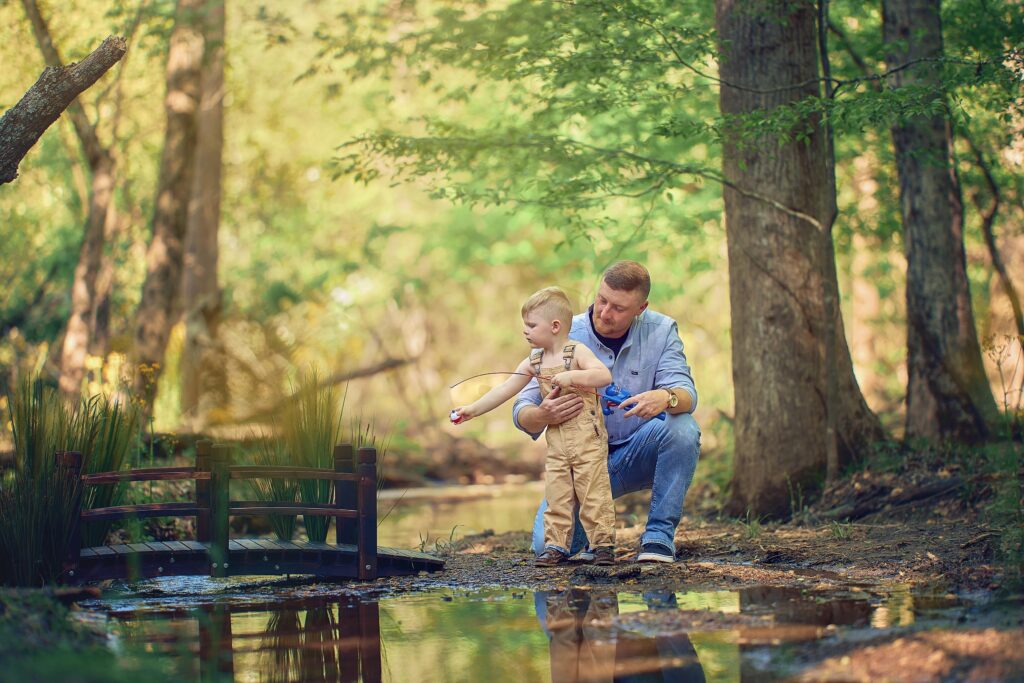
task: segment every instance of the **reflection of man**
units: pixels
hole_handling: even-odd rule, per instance
[[[622,260],[605,270],[592,307],[573,318],[569,337],[586,345],[612,370],[613,382],[633,396],[605,418],[609,437],[609,471],[613,497],[644,489],[652,489],[650,511],[637,560],[671,562],[675,559],[675,531],[681,516],[683,502],[695,469],[700,447],[700,429],[691,414],[697,403],[697,393],[674,319],[647,309],[651,285],[649,273],[640,263]],[[515,425],[536,439],[549,425],[560,424],[576,415],[583,409],[583,400],[572,392],[562,396],[557,388],[542,397],[534,380],[518,396],[512,413]],[[533,530],[533,547],[538,554],[543,550],[543,513],[547,502],[542,502]],[[587,540],[577,521],[571,552],[582,550]],[[651,419],[665,410],[669,414],[666,421]]]
[[[562,593],[540,591],[535,594],[535,608],[542,628],[549,637],[552,683],[605,681],[658,680],[696,683],[705,681],[703,669],[686,633],[650,638],[631,633],[615,633],[609,619],[618,614],[618,601],[616,593],[609,591],[594,591],[572,588]],[[668,593],[651,593],[644,596],[649,609],[676,609],[674,594]]]

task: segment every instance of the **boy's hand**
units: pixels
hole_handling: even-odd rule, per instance
[[[566,389],[573,386],[574,371],[564,371],[555,375],[552,379],[552,383],[561,388]]]
[[[450,419],[453,424],[459,424],[469,420],[476,416],[474,412],[471,408],[471,406],[467,406],[463,407],[458,407],[452,410],[450,414]]]

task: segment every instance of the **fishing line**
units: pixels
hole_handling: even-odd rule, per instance
[[[516,375],[536,378],[539,376],[529,373],[525,373],[510,371],[497,371],[493,372],[488,372],[477,374],[459,381],[450,386],[450,390],[466,382],[481,377],[491,375]],[[576,386],[574,385],[567,390],[571,391],[592,394],[601,398],[601,394],[594,389],[588,387]]]

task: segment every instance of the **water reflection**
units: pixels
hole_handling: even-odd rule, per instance
[[[124,626],[116,631],[126,641],[167,656],[186,681],[282,682],[287,681],[450,681],[454,680],[587,682],[606,681],[735,681],[789,675],[790,648],[845,631],[863,638],[880,623],[882,610],[905,611],[911,596],[853,591],[826,592],[786,587],[751,587],[728,591],[684,591],[614,592],[611,588],[583,587],[537,592],[504,588],[463,590],[452,588],[379,599],[339,596],[334,585],[258,588],[230,582],[194,584],[162,579],[161,593],[117,598],[88,606],[118,619]],[[941,620],[955,600],[913,596],[914,608],[927,604]]]
[[[382,662],[379,607],[377,602],[361,602],[353,598],[342,598],[337,601],[269,604],[264,608],[222,603],[204,605],[192,613],[192,618],[183,620],[181,611],[146,611],[142,614],[120,614],[129,618],[127,631],[132,639],[160,645],[161,651],[184,658],[181,673],[193,676],[204,682],[243,681],[333,683],[377,683],[382,680]],[[180,626],[192,622],[199,632]],[[167,621],[176,627],[167,632]],[[196,658],[186,657],[189,652],[197,654]],[[189,672],[188,661],[194,665]]]
[[[618,596],[615,592],[572,588],[563,592],[535,592],[535,606],[538,619],[549,640],[551,679],[556,683],[615,681],[675,681],[693,683],[705,681],[703,667],[687,634],[681,633],[668,636],[646,637],[628,632],[610,638],[609,621],[620,612]],[[678,609],[674,593],[644,593],[648,609]]]

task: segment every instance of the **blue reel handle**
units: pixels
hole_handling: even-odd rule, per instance
[[[607,416],[611,414],[613,407],[616,407],[626,400],[632,397],[630,393],[620,388],[613,383],[605,387],[601,397],[605,400],[602,409],[602,413]],[[667,419],[667,413],[663,411],[654,417],[663,421]]]

